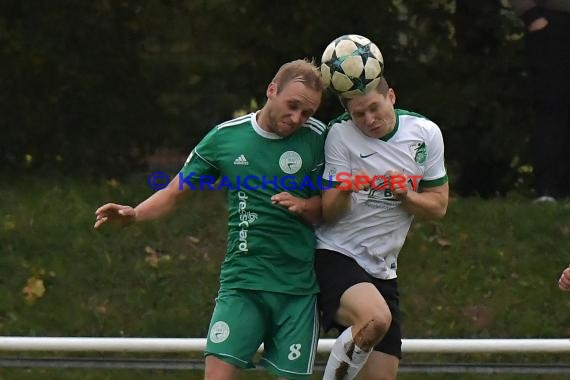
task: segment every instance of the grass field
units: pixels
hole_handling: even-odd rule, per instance
[[[33,178],[0,184],[0,335],[31,336],[204,337],[217,288],[217,277],[225,243],[225,219],[224,196],[219,192],[197,193],[173,215],[163,221],[123,229],[109,228],[99,233],[93,230],[94,210],[106,201],[134,204],[151,194],[143,174],[125,182],[109,181],[94,182],[64,179]],[[559,291],[556,286],[559,273],[570,260],[570,203],[533,204],[527,199],[514,197],[489,200],[474,198],[452,199],[446,218],[440,222],[415,221],[399,262],[400,285],[404,336],[408,338],[562,338],[570,336],[570,294]],[[0,380],[25,379],[201,379],[200,372],[112,370],[38,369],[33,370],[0,368]],[[508,356],[503,355],[406,355],[404,362],[549,362],[570,363],[567,355]],[[402,373],[398,379],[563,379],[553,375],[526,375],[410,374]],[[262,372],[244,372],[242,379],[272,378]]]
[[[115,371],[96,370],[71,370],[8,370],[0,373],[0,379],[5,380],[17,379],[22,380],[51,380],[70,379],[93,380],[113,380],[136,379],[182,380],[202,380],[202,373],[180,372],[138,371],[114,370]],[[513,374],[511,375],[499,374],[413,374],[400,373],[397,380],[515,380],[564,380],[568,379],[568,375],[535,375]],[[262,374],[250,371],[242,373],[240,380],[269,380],[276,378],[266,374]],[[321,380],[320,376],[316,374],[312,376],[312,380]]]

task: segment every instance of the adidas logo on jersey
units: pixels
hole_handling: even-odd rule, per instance
[[[234,165],[249,165],[249,163],[243,154],[242,154],[234,160]]]

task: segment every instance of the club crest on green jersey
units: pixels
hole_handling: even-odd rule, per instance
[[[427,147],[425,143],[426,142],[416,142],[418,143],[414,143],[409,146],[411,154],[414,156],[414,159],[417,164],[422,165],[424,164],[427,158]]]
[[[279,161],[279,165],[282,171],[288,174],[294,174],[298,172],[301,168],[302,164],[302,158],[297,152],[293,151],[285,151],[280,157]]]

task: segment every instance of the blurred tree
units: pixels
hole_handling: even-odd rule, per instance
[[[355,33],[367,36],[378,44],[385,58],[385,74],[398,93],[398,106],[426,114],[442,127],[447,143],[447,158],[453,188],[461,194],[477,193],[485,195],[502,194],[516,186],[519,166],[525,163],[529,127],[521,45],[519,21],[496,0],[364,0],[357,3],[324,0],[275,2],[260,0],[136,0],[79,2],[71,0],[56,0],[41,4],[29,1],[5,0],[0,5],[0,58],[2,62],[0,106],[2,133],[0,140],[0,171],[7,173],[40,169],[113,176],[143,167],[145,157],[166,146],[186,154],[214,123],[230,118],[238,110],[249,111],[252,105],[263,105],[266,86],[279,65],[291,59],[306,57],[318,59],[328,43],[342,34]],[[343,110],[337,100],[329,96],[316,115],[326,121]]]
[[[124,170],[140,157],[139,141],[153,142],[152,130],[159,116],[148,81],[142,76],[137,50],[142,38],[136,18],[141,6],[140,1],[109,2],[105,1],[81,2],[70,0],[58,0],[40,3],[25,1],[9,0],[2,3],[0,25],[2,38],[0,58],[8,70],[3,71],[1,80],[5,95],[0,104],[6,135],[2,145],[2,169],[22,170],[27,166],[40,169],[55,167],[65,171],[100,171],[103,167],[112,172]]]

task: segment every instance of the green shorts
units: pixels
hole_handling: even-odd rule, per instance
[[[319,332],[319,325],[316,307],[316,295],[293,295],[270,292],[238,289],[240,290],[220,290],[209,328],[205,355],[213,355],[240,368],[254,368],[252,360],[261,343],[265,343],[260,365],[278,376],[290,379],[308,379],[312,372]]]

